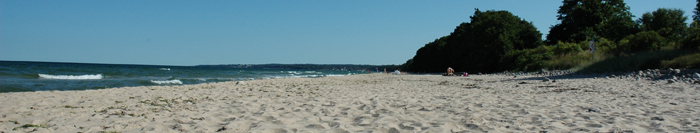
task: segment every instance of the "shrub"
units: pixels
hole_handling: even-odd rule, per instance
[[[553,47],[542,45],[536,48],[519,50],[512,51],[503,56],[499,62],[500,69],[504,70],[527,71],[533,71],[542,69],[545,64],[547,59],[548,60],[555,55],[552,51]]]
[[[553,54],[557,55],[573,53],[577,53],[583,51],[582,49],[584,49],[581,47],[585,47],[586,50],[588,50],[588,46],[589,45],[585,44],[587,46],[582,46],[580,42],[579,44],[576,43],[568,43],[558,42],[552,49],[551,51],[553,51]]]
[[[663,60],[669,60],[685,55],[692,53],[692,51],[684,50],[660,50],[658,51],[652,51],[642,52],[631,54],[624,54],[614,57],[607,58],[603,60],[598,61],[581,69],[579,72],[588,73],[595,72],[593,73],[602,72],[617,72],[634,71],[638,70],[660,68]]]
[[[659,34],[654,31],[644,31],[636,34],[630,35],[621,40],[619,43],[618,51],[621,52],[638,52],[654,50],[660,50],[662,47],[669,46],[669,43],[665,43],[664,41],[665,39],[659,35]]]
[[[613,51],[617,48],[617,44],[613,41],[611,41],[605,38],[601,38],[596,41],[595,44],[595,51],[597,52],[604,53],[615,52],[617,51]],[[587,48],[588,48],[588,44],[586,43],[584,47]]]
[[[694,53],[696,54],[691,54],[678,57],[671,60],[663,60],[661,63],[661,65],[665,68],[684,68],[695,69],[700,68],[700,53]]]

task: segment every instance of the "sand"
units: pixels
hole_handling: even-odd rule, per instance
[[[80,91],[53,91],[0,93],[0,132],[183,132],[264,132],[271,133],[294,132],[499,132],[694,132],[700,131],[700,84],[668,83],[663,81],[604,78],[558,76],[551,81],[544,82],[540,76],[471,75],[467,77],[450,77],[431,75],[408,75],[364,74],[338,77],[274,79],[171,86],[130,87]]]

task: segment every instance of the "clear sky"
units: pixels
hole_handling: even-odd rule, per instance
[[[0,60],[101,63],[122,64],[183,65],[216,64],[255,64],[278,63],[290,64],[301,63],[326,64],[370,64],[374,65],[401,64],[413,57],[419,48],[439,37],[450,34],[461,22],[468,22],[476,7],[482,10],[506,10],[534,24],[545,36],[548,32],[550,26],[557,23],[556,14],[558,8],[561,4],[561,0],[444,0],[436,1],[414,0],[395,1],[379,0],[215,0],[204,1],[184,0],[0,0]],[[690,20],[696,4],[696,0],[626,0],[633,14],[638,17],[645,12],[650,12],[662,7],[667,8],[679,8],[685,11]]]

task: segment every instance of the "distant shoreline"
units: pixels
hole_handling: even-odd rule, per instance
[[[269,69],[314,69],[325,68],[329,70],[333,68],[340,70],[344,67],[348,70],[366,70],[372,68],[372,69],[381,67],[383,72],[383,67],[388,67],[386,68],[392,70],[399,65],[378,65],[356,64],[312,64],[308,63],[304,64],[283,64],[277,63],[255,64],[222,64],[214,65],[206,64],[185,66],[181,65],[166,65],[144,64],[126,64],[104,63],[95,63],[73,62],[63,62],[41,61],[24,61],[4,60],[0,60],[0,62],[28,63],[49,63],[72,64],[99,65],[115,65],[138,66],[147,66],[170,67],[209,67],[232,68],[246,68]]]

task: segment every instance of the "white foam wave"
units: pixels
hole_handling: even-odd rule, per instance
[[[303,74],[301,72],[293,71],[287,71],[287,73],[293,74],[297,74],[298,75],[299,74]]]
[[[100,74],[88,75],[58,75],[42,74],[38,74],[40,78],[53,79],[68,79],[73,80],[73,79],[77,80],[90,79],[101,79],[104,77]]]
[[[339,74],[328,74],[324,76],[330,77],[335,76],[345,76],[347,75]],[[349,75],[349,74],[348,73],[348,75]]]
[[[183,84],[182,81],[176,79],[174,80],[160,80],[162,81],[156,80],[151,80],[152,83],[161,84]]]

